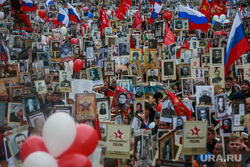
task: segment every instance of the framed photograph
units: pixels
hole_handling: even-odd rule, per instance
[[[47,52],[37,52],[37,60],[43,60],[44,66],[49,66],[50,60],[49,53]]]
[[[32,42],[34,42],[34,39],[25,39],[25,49],[33,48],[32,47]]]
[[[245,101],[243,100],[234,100],[233,104],[232,105],[232,120],[233,124],[232,127],[232,131],[243,131],[245,126]]]
[[[220,120],[222,121],[222,126],[225,127],[223,130],[224,137],[229,137],[231,135],[232,131],[232,117],[229,117],[225,119]]]
[[[114,56],[118,56],[118,45],[112,45],[111,48],[111,56],[113,57]]]
[[[208,38],[212,39],[214,36],[214,29],[208,29],[207,36]]]
[[[69,71],[64,70],[60,70],[59,73],[59,82],[60,92],[71,92],[72,88],[71,81],[71,72]]]
[[[117,20],[113,19],[114,20],[109,20],[109,27],[111,27],[113,29],[117,29]]]
[[[188,30],[189,30],[189,19],[188,18],[182,19],[181,19],[177,18],[179,19],[174,19],[174,20],[173,28],[174,26],[173,30],[175,31]]]
[[[185,79],[181,79],[182,85],[182,95],[184,96],[188,96],[189,94],[193,94],[193,79],[192,78],[189,78]]]
[[[138,60],[142,60],[142,50],[140,49],[135,49],[131,48],[130,50],[129,57],[129,61],[130,63]]]
[[[112,35],[112,27],[105,27],[105,34],[108,36]]]
[[[168,160],[175,158],[175,130],[171,130],[171,131],[163,135],[159,140],[159,158],[162,159],[170,159]]]
[[[186,78],[190,78],[191,76],[190,71],[191,73],[190,64],[180,64],[179,67],[179,71],[180,77],[181,79]]]
[[[211,119],[210,106],[197,106],[196,109],[196,120],[199,121],[208,121],[208,127],[211,127]]]
[[[43,110],[39,110],[37,111],[26,115],[28,122],[29,126],[39,129],[42,129],[47,116],[46,117],[46,112],[43,112]]]
[[[165,50],[161,51],[161,60],[167,60],[171,59],[170,50]]]
[[[201,60],[202,58],[201,62],[202,60],[202,65],[203,69],[205,67],[210,67],[210,58],[209,53],[204,53],[206,54],[202,54]]]
[[[219,119],[224,118],[228,116],[227,100],[227,98],[226,94],[221,94],[223,95],[219,95],[215,96],[215,106],[216,118]]]
[[[22,98],[22,96],[24,93],[24,88],[26,87],[22,86],[17,86],[19,87],[12,87],[11,90],[11,94],[10,98],[11,96],[11,101],[16,102],[21,102]]]
[[[162,63],[162,69],[164,69],[162,73],[162,80],[168,80],[173,79],[171,80],[176,80],[176,64],[175,60],[163,60]]]
[[[99,121],[109,121],[110,119],[110,100],[107,96],[107,98],[98,98],[96,99],[96,103],[99,119]]]
[[[135,115],[132,122],[131,128],[133,132],[134,132],[140,129],[141,127],[142,122],[143,124],[143,120],[140,116],[136,115]]]
[[[0,68],[1,74],[0,76],[0,80],[4,81],[4,83],[8,83],[19,82],[19,73],[18,64],[10,64],[6,65],[1,65]]]
[[[130,43],[120,43],[118,44],[119,56],[125,56],[129,55]]]
[[[66,60],[64,59],[68,57],[73,57],[74,55],[73,56],[72,44],[71,43],[67,43],[59,46],[59,50],[60,58],[63,59],[62,61]]]
[[[115,123],[119,125],[123,124],[123,116],[121,112],[117,112],[115,118]]]
[[[132,75],[137,76],[137,82],[138,82],[142,81],[141,66],[141,65],[140,61],[136,61],[128,65],[128,69],[129,75]]]
[[[180,63],[190,64],[190,59],[191,59],[193,54],[193,50],[189,49],[181,49],[180,58]]]
[[[143,84],[137,84],[134,88],[134,96],[136,99],[145,98],[145,96]]]
[[[134,106],[134,108],[136,112],[135,111],[136,114],[141,113],[145,111],[145,102],[142,100],[137,100],[133,102]]]
[[[72,110],[72,106],[67,105],[69,106],[65,105],[55,105],[53,109],[54,114],[55,113],[59,112],[63,112],[70,115],[71,117],[73,113]]]
[[[211,67],[210,70],[211,82],[210,80],[211,85],[219,85],[223,86],[224,84],[224,67]]]
[[[151,65],[155,66],[156,58],[156,49],[153,49],[145,48],[144,57],[144,62],[143,66],[146,67],[150,65]]]
[[[76,94],[75,95],[75,102],[76,100],[75,107],[75,117],[76,121],[95,121],[96,117],[96,97],[95,93],[78,93]]]
[[[46,94],[47,92],[47,88],[45,82],[45,80],[36,80],[35,82],[36,90],[38,93],[39,94]]]
[[[169,48],[172,58],[175,57],[176,53],[175,51],[176,43],[171,43],[173,44],[169,45]]]
[[[152,39],[149,40],[149,46],[148,44],[149,49],[157,49],[157,46],[158,40]]]
[[[41,80],[45,79],[45,72],[44,67],[40,67],[42,68],[37,68],[35,69],[36,75],[36,80]]]
[[[104,85],[103,80],[102,72],[100,67],[92,67],[94,68],[89,68],[86,70],[87,74],[87,79],[92,80],[93,82],[93,87],[102,87]]]
[[[162,107],[160,121],[166,122],[168,123],[172,123],[172,117],[176,116],[176,114],[173,104],[172,106],[172,101],[171,103],[170,99],[166,99],[164,102],[163,100]]]
[[[18,35],[14,35],[13,38],[13,48],[22,48],[22,41]]]
[[[172,117],[173,121],[172,120],[173,128],[173,129],[178,130],[180,133],[180,137],[182,137],[183,129],[183,124],[186,120],[187,122],[187,116],[178,116],[176,117]]]
[[[87,75],[86,70],[83,70],[79,71],[79,79],[87,79]]]
[[[20,103],[8,103],[8,113],[7,118],[8,116],[8,122],[16,125],[20,125],[20,118],[18,114],[19,114],[19,112],[22,108],[22,104]]]
[[[132,82],[128,80],[117,80],[117,85],[129,92],[133,91],[132,90]]]
[[[31,78],[32,80],[31,73],[29,72],[25,73],[20,73],[20,85],[24,85],[29,87],[32,86],[32,82]]]
[[[37,94],[25,94],[22,100],[22,108],[24,109],[23,113],[24,115],[32,113],[39,109],[40,109],[40,105],[39,101],[38,96]]]
[[[163,35],[163,22],[156,22],[155,25],[155,37],[162,37]]]
[[[228,40],[223,38],[220,38],[219,41],[219,47],[226,48],[227,46]]]
[[[212,60],[211,62],[211,66],[218,66],[216,67],[223,66],[224,68],[224,48],[210,48],[210,60]]]
[[[219,22],[215,21],[214,27],[214,31],[220,31],[221,29],[221,22]]]
[[[13,130],[6,132],[5,133],[6,138],[8,142],[9,150],[10,148],[11,157],[12,157],[15,164],[15,166],[22,166],[22,163],[20,155],[20,150],[23,143],[26,139],[28,135],[28,126],[21,126],[21,127],[13,129]]]
[[[113,60],[105,60],[103,61],[104,75],[107,76],[114,76],[115,74],[115,61]]]
[[[156,82],[160,82],[160,69],[158,68],[148,68],[146,71],[146,81],[149,82],[149,81]]]
[[[131,80],[133,86],[136,86],[137,82],[136,83],[136,79],[137,81],[136,76],[132,75],[121,75],[121,79],[126,80]]]
[[[60,43],[59,41],[52,41],[51,43],[51,47],[52,51],[59,51],[59,47]]]
[[[214,103],[214,86],[196,86],[196,104],[199,105],[213,105]]]

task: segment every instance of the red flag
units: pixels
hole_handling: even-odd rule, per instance
[[[132,34],[130,34],[130,48],[135,48],[135,44],[134,40],[132,36]]]
[[[137,12],[136,10],[135,17],[132,27],[133,28],[141,29],[139,28],[141,28],[142,18],[140,16],[140,10],[138,10]]]
[[[105,7],[102,7],[100,13],[100,17],[101,21],[100,30],[101,34],[100,34],[102,37],[103,33],[103,28],[108,27],[109,27],[109,23],[106,12],[104,8]]]
[[[150,24],[154,23],[154,20],[151,16],[148,20],[148,24],[150,25]]]
[[[176,54],[176,57],[180,57],[181,49],[189,49],[189,45],[188,40],[187,38],[186,40]]]
[[[171,17],[172,19],[172,12],[166,11],[164,11],[164,16],[162,17],[167,18],[167,20],[168,22]]]
[[[33,29],[27,16],[24,9],[23,8],[22,0],[13,0],[9,2],[12,4],[12,14],[14,21],[15,29],[30,31],[33,31]]]
[[[218,3],[212,2],[211,1],[210,11],[209,15],[213,16],[216,15],[220,16],[221,14],[225,14],[226,16],[226,7],[221,5],[216,4]]]
[[[210,49],[212,46],[210,41],[208,37],[207,39],[207,47],[205,53],[209,53]]]
[[[169,28],[167,25],[167,23],[165,23],[165,28],[163,42],[166,46],[168,46],[173,43],[175,42],[175,37],[173,33]]]
[[[209,4],[207,0],[203,0],[203,1],[200,8],[199,12],[200,12],[205,15],[208,20],[210,19],[208,15],[209,15]]]
[[[116,17],[120,20],[122,20],[128,10],[132,4],[132,2],[133,1],[130,0],[126,1],[122,4],[120,5],[115,14]]]
[[[190,120],[190,115],[191,117],[192,113],[182,102],[175,94],[168,91],[166,92],[168,96],[169,96],[173,106],[176,112],[176,113],[178,116],[183,115],[187,115],[187,120]]]
[[[214,0],[214,3],[220,4],[220,0]]]

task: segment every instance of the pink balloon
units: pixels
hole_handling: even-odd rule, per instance
[[[76,59],[78,60],[75,60],[73,65],[74,69],[76,72],[80,71],[83,67],[83,61],[80,59]]]

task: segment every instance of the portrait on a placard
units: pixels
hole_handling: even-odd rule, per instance
[[[171,99],[169,99],[165,100],[162,104],[161,117],[161,121],[163,117],[172,117],[176,115],[174,107],[172,104],[173,103],[169,100]]]
[[[143,147],[142,142],[142,134],[138,134],[140,135],[136,135],[134,141],[135,141],[134,150],[135,156],[135,160],[136,162],[141,160],[142,156],[142,145]]]
[[[143,121],[141,117],[137,115],[135,115],[133,119],[131,127],[132,131],[135,131],[140,129],[141,127],[141,125]]]
[[[113,45],[112,47],[111,45],[111,56],[118,56],[118,46],[117,45]]]
[[[210,128],[211,124],[211,117],[210,110],[210,106],[197,106],[196,109],[196,120],[199,121],[208,121],[208,125]]]
[[[171,54],[171,56],[175,56],[176,52],[175,51],[176,43],[172,43],[174,44],[169,45],[169,49]]]
[[[147,69],[146,74],[147,79],[146,77],[147,83],[149,81],[158,82],[160,79],[159,74],[160,72],[158,68],[154,68],[156,69]]]
[[[36,80],[41,80],[45,78],[45,74],[44,67],[40,68],[36,68],[35,70],[36,74]]]
[[[210,105],[214,104],[214,86],[196,86],[196,101],[197,105]]]
[[[22,96],[24,93],[24,86],[20,87],[12,87],[11,90],[11,101],[18,102],[20,102],[22,98]]]
[[[193,94],[193,79],[191,78],[187,79],[182,79],[182,92],[183,96],[186,96],[190,94]]]
[[[46,118],[44,112],[40,111],[35,112],[37,113],[29,114],[27,117],[28,121],[30,126],[33,127],[37,128],[42,129]]]
[[[38,52],[37,55],[37,60],[43,60],[44,66],[49,66],[49,61],[50,63],[49,59],[50,61],[49,54],[48,52]]]
[[[112,35],[112,27],[105,27],[105,28],[106,35],[110,35],[108,36]]]
[[[134,87],[134,94],[135,98],[143,98],[144,96],[144,94],[143,85],[141,84],[137,85]]]
[[[59,71],[59,76],[60,90],[62,89],[60,88],[67,88],[71,87],[71,75],[70,71]]]
[[[144,57],[144,64],[143,65],[144,67],[153,63],[155,63],[156,57],[156,49],[150,49],[146,48],[145,50]]]
[[[228,40],[226,39],[220,38],[219,43],[219,47],[226,48],[227,46]]]
[[[173,117],[173,129],[179,130],[182,136],[183,126],[184,121],[187,121],[187,117],[185,116],[180,116],[176,117]]]
[[[20,125],[20,118],[18,114],[18,113],[20,110],[21,108],[22,110],[22,104],[20,103],[8,103],[8,122],[18,125]]]
[[[131,98],[129,93],[127,92],[121,92],[118,94],[117,95],[115,99],[115,106],[116,110],[119,110],[126,111],[130,105],[130,102]]]
[[[142,58],[142,50],[140,49],[130,49],[130,51],[129,62],[133,62],[139,60],[143,59]]]
[[[180,73],[180,77],[183,78],[187,78],[191,77],[190,72],[191,72],[190,65],[188,64],[184,64],[186,65],[180,65],[179,67]]]
[[[87,74],[87,78],[95,82],[93,82],[93,87],[98,87],[103,86],[103,79],[101,69],[100,67],[92,67],[94,68],[89,68],[86,70]]]
[[[239,57],[235,62],[235,65],[239,66],[243,65],[243,56]]]
[[[119,56],[124,56],[129,55],[129,50],[130,48],[129,43],[119,43],[118,48],[119,46]]]
[[[175,144],[174,138],[174,134],[171,132],[164,134],[159,140],[159,155],[160,159],[169,159],[169,160],[174,158],[175,153],[174,148],[174,142]]]
[[[161,37],[163,34],[163,22],[159,22],[155,23],[155,37]]]
[[[129,92],[130,92],[130,81],[116,81],[118,82],[118,86],[119,86]]]
[[[31,86],[32,84],[31,78],[31,74],[29,73],[20,73],[20,85]]]
[[[157,49],[157,45],[158,41],[154,39],[150,39],[152,40],[149,40],[149,48],[153,49]]]
[[[123,66],[127,64],[128,62],[128,57],[121,57],[119,58],[120,60],[120,65]]]
[[[80,46],[78,45],[73,45],[73,52],[74,56],[80,56],[81,52],[80,51]]]
[[[215,96],[215,108],[216,116],[218,119],[224,117],[226,117],[228,115],[227,104],[227,99],[226,94],[221,94],[223,95],[219,95]]]
[[[110,107],[109,98],[97,98],[97,100],[96,104],[99,117],[99,120],[102,121],[106,121],[110,119]]]
[[[165,50],[161,51],[161,60],[166,60],[171,59],[170,50]]]
[[[121,75],[121,79],[128,80],[130,80],[131,81],[133,86],[137,85],[136,84],[136,76],[132,75]]]
[[[209,29],[207,35],[208,38],[212,39],[214,36],[214,30],[213,29]]]
[[[209,53],[205,53],[207,54],[203,54],[201,58],[202,60],[202,67],[209,67],[210,65],[210,58]]]
[[[25,110],[24,113],[25,114],[29,114],[37,110],[38,109],[40,109],[39,101],[37,95],[35,94],[25,94],[25,95],[22,100],[23,109]]]
[[[212,39],[211,41],[212,47],[215,47],[213,48],[218,47],[219,47],[219,39],[217,37],[216,39]]]
[[[135,75],[138,76],[139,75],[139,71],[138,67],[136,63],[131,64],[129,66],[129,70],[131,75]]]
[[[115,123],[119,125],[123,124],[123,117],[121,113],[117,113],[115,117]]]
[[[226,127],[223,129],[223,132],[225,137],[230,136],[230,135],[232,132],[232,118],[230,117],[227,118],[222,120],[222,126]]]
[[[182,63],[189,64],[190,62],[191,56],[192,58],[193,51],[188,49],[181,49],[180,62]]]
[[[219,66],[223,65],[224,61],[224,48],[210,48],[210,59],[212,60],[211,64],[212,62],[211,66],[212,65],[216,66],[215,65]]]
[[[72,44],[71,43],[67,43],[59,46],[59,50],[60,58],[62,59],[67,57],[71,57],[75,55],[73,55]]]
[[[162,63],[163,67],[161,68],[164,69],[162,73],[162,80],[171,79],[175,79],[176,77],[176,69],[175,60],[163,60]]]
[[[13,48],[22,48],[22,42],[19,36],[18,35],[14,35],[13,38]]]
[[[47,93],[47,90],[46,85],[44,80],[36,80],[35,83],[36,89],[39,94],[43,94]]]
[[[113,60],[107,60],[103,61],[104,65],[103,63],[104,72],[104,75],[107,76],[114,76],[115,74],[115,61]]]
[[[140,100],[141,101],[138,100],[136,101],[134,101],[134,105],[135,113],[137,114],[142,112],[145,111],[145,105],[144,101]]]
[[[96,98],[95,93],[77,93],[79,94],[75,94],[76,103],[75,104],[76,111],[75,115],[76,121],[88,121],[92,120],[92,121],[96,119],[96,113],[95,115],[96,109]]]
[[[111,29],[116,29],[117,27],[117,20],[109,20],[109,26],[113,28]]]
[[[178,19],[180,18],[176,19],[178,18],[174,19],[174,21],[173,28],[174,26],[173,30],[176,31],[185,30],[189,30],[189,19]]]

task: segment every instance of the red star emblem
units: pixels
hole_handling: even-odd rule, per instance
[[[197,64],[197,62],[194,62],[193,65],[196,66]]]
[[[201,130],[199,129],[195,126],[195,128],[190,130],[192,131],[192,136],[195,135],[199,136],[198,135],[198,132]]]
[[[85,100],[82,104],[78,104],[82,107],[82,111],[86,110],[90,111],[89,107],[93,104],[91,103],[89,103]]]
[[[122,133],[118,128],[118,131],[113,133],[115,134],[115,139],[119,138],[122,139],[122,135],[125,133]]]

